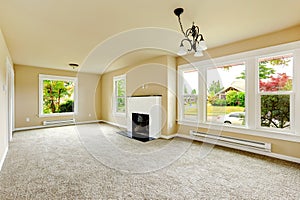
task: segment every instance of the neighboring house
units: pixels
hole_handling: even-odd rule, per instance
[[[243,79],[235,79],[231,84],[231,85],[225,88],[217,93],[216,93],[215,97],[216,96],[220,99],[225,99],[226,101],[226,95],[228,91],[233,91],[231,90],[239,92],[245,92],[245,80]]]

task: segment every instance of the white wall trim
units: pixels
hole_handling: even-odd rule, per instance
[[[96,123],[102,122],[102,120],[93,120],[91,121],[85,121],[72,123],[66,124],[57,124],[51,125],[41,126],[43,125],[39,126],[35,126],[25,127],[16,128],[15,127],[14,132],[23,131],[29,130],[40,129],[54,127],[68,126],[73,125],[79,125],[83,124]]]
[[[169,140],[170,139],[171,139],[178,136],[177,132],[176,134],[168,135],[160,135],[160,138]]]
[[[106,123],[111,125],[114,126],[122,128],[127,129],[127,126],[125,125],[120,124],[108,121],[104,120],[100,120],[100,122]]]
[[[8,146],[7,146],[2,157],[0,161],[0,170],[1,172],[2,168],[3,165],[8,152]]]
[[[84,121],[74,123],[77,125],[83,124],[96,123],[102,122],[102,120],[92,120],[90,121]]]

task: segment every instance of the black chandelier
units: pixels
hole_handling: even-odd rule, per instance
[[[200,30],[198,26],[194,25],[194,23],[193,21],[192,27],[188,29],[184,32],[180,17],[184,10],[183,8],[176,8],[174,11],[175,14],[178,18],[181,30],[185,38],[181,41],[178,53],[176,53],[180,56],[186,55],[187,53],[192,51],[193,50],[195,51],[194,56],[197,57],[203,56],[203,51],[207,49],[207,47],[202,34],[201,35]],[[190,45],[189,48],[186,49],[184,46],[184,42],[186,42]]]

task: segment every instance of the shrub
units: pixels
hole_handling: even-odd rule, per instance
[[[68,100],[68,101],[62,104],[60,104],[59,109],[59,113],[69,112],[73,112],[74,110],[74,101],[72,100]]]

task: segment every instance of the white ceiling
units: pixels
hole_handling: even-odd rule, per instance
[[[129,0],[123,1],[115,0],[0,0],[0,26],[15,64],[70,70],[67,63],[74,62],[80,64],[82,71],[94,73],[102,73],[108,70],[117,69],[154,56],[174,53],[177,49],[181,36],[177,18],[172,11],[177,7],[183,7],[185,10],[181,17],[184,27],[188,28],[193,21],[200,27],[209,48],[218,46],[283,29],[300,23],[300,0],[174,0],[170,1],[154,0]]]

